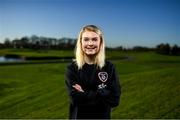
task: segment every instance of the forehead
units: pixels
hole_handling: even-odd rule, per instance
[[[88,37],[89,38],[98,37],[100,36],[96,33],[91,31],[86,31],[82,33],[82,37]]]

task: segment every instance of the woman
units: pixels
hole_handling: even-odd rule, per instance
[[[111,62],[105,61],[105,42],[103,37],[102,32],[99,28],[93,25],[88,25],[83,27],[79,35],[76,46],[75,51],[75,57],[76,57],[75,61],[70,64],[67,68],[66,75],[66,81],[65,81],[68,91],[70,98],[70,119],[110,119],[111,108],[118,106],[120,97],[120,87],[118,75],[115,70],[114,66]]]

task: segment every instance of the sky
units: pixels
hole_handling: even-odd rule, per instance
[[[157,47],[155,46],[161,43],[168,43],[171,45],[178,44],[176,45],[180,46],[180,0],[0,0],[0,42],[2,43],[6,37],[12,40],[16,38],[20,38],[26,36],[30,36],[34,35],[47,37],[62,38],[62,37],[77,38],[80,30],[83,26],[90,24],[96,25],[103,31],[104,39],[105,37],[106,46],[111,47],[123,46],[128,48],[134,46]]]

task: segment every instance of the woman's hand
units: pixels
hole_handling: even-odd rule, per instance
[[[84,91],[79,84],[76,84],[72,86],[76,89],[76,90],[80,92],[84,92]]]

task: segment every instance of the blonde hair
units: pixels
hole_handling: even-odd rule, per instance
[[[99,35],[101,41],[100,44],[100,48],[98,53],[96,54],[95,59],[95,63],[97,66],[98,67],[101,69],[105,64],[105,42],[104,40],[102,31],[96,26],[94,25],[86,25],[88,26],[84,26],[81,30],[79,34],[75,49],[75,60],[78,67],[78,69],[82,69],[82,67],[85,63],[84,57],[85,55],[82,49],[81,40],[82,42],[82,34],[86,31],[94,32]]]

